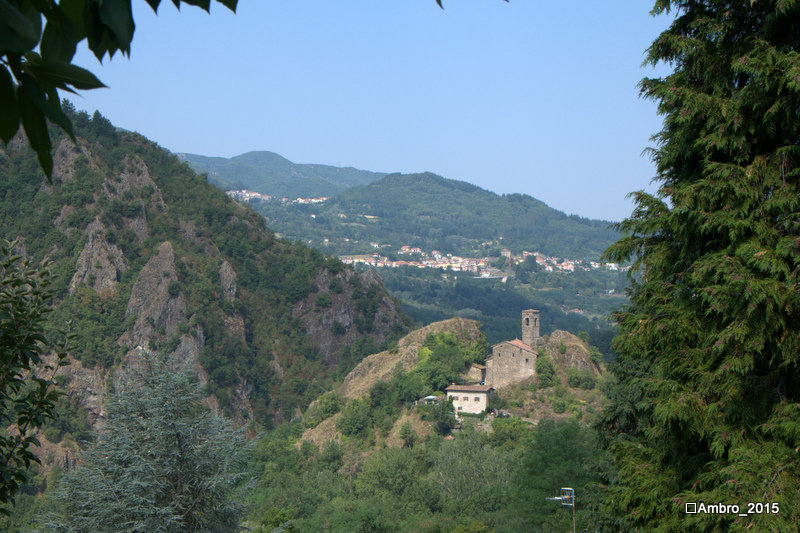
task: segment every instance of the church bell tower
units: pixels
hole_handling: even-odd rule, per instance
[[[539,311],[532,309],[522,310],[522,342],[534,348],[538,342],[540,329],[539,320]]]

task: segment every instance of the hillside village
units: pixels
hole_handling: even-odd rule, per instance
[[[403,266],[471,272],[482,278],[505,277],[504,272],[492,265],[499,260],[493,257],[472,258],[440,253],[437,249],[428,252],[416,247],[402,245],[396,254],[414,257],[407,260],[392,260],[375,252],[368,254],[338,256],[344,263],[352,265],[360,264],[381,268],[395,268]],[[504,248],[501,252],[501,257],[507,258],[514,266],[524,263],[528,257],[533,257],[538,267],[547,272],[573,273],[577,270],[590,271],[590,270],[621,271],[629,270],[629,266],[590,260],[565,259],[548,256],[540,252],[532,252],[524,250],[519,254],[513,254],[511,250]],[[372,247],[380,249],[389,246],[376,243],[369,243]]]

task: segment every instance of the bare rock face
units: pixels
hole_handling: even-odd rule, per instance
[[[379,381],[389,381],[396,365],[400,363],[406,372],[412,370],[418,363],[418,353],[428,336],[446,332],[454,334],[459,338],[469,342],[474,342],[479,339],[481,335],[480,326],[476,321],[457,317],[433,323],[410,333],[398,341],[398,348],[395,352],[385,351],[371,355],[365,358],[345,377],[339,391],[344,398],[358,398],[366,395],[374,384]]]
[[[354,288],[352,282],[354,277],[358,277],[358,282],[361,291],[378,290],[384,292],[371,323],[373,330],[367,334],[379,342],[387,337],[392,327],[400,321],[399,314],[394,301],[385,293],[381,278],[371,270],[361,274],[348,270],[334,274],[324,269],[316,278],[315,283],[319,290],[295,305],[293,311],[293,316],[302,320],[306,333],[315,343],[320,352],[324,354],[326,363],[333,364],[337,362],[336,357],[341,347],[352,343],[361,334],[355,324],[358,312],[355,308],[353,298]],[[318,298],[329,299],[330,305],[321,307],[318,303]],[[331,289],[331,283],[341,288],[337,290]]]
[[[180,292],[170,294],[170,290],[177,281],[173,248],[170,242],[164,242],[159,246],[157,254],[152,257],[142,269],[132,289],[126,312],[126,318],[137,317],[131,332],[126,332],[120,340],[120,344],[128,344],[133,347],[138,346],[146,347],[149,340],[164,340],[176,334],[179,325],[186,320],[186,304]]]
[[[110,196],[114,197],[118,197],[127,191],[138,191],[147,187],[151,188],[151,197],[149,200],[161,207],[165,206],[160,190],[150,176],[149,169],[141,158],[135,155],[126,155],[121,162],[123,170],[119,174],[107,179],[104,185]]]
[[[601,371],[593,361],[592,361],[588,346],[578,337],[566,331],[560,330],[552,332],[543,347],[545,352],[551,359],[559,370],[564,370],[571,367],[576,367],[581,370],[586,369],[591,370],[596,377],[600,375]],[[562,347],[564,351],[562,354]]]
[[[85,156],[89,163],[90,168],[97,170],[97,165],[92,161],[90,152],[86,147],[75,143],[68,138],[63,138],[56,148],[53,155],[53,170],[52,177],[54,183],[61,183],[66,182],[74,178],[75,174],[75,165],[76,161],[81,155]]]
[[[181,220],[179,223],[179,229],[182,238],[186,244],[198,246],[202,249],[204,254],[210,258],[214,258],[220,255],[219,250],[209,238],[197,235],[196,230],[196,224],[192,221],[185,221]]]
[[[224,260],[220,267],[219,272],[220,279],[224,296],[230,301],[233,301],[236,295],[237,288],[236,285],[236,275],[233,269],[226,259]]]
[[[69,288],[70,295],[82,283],[87,285],[99,292],[114,292],[121,273],[128,270],[128,266],[122,252],[116,245],[108,243],[105,237],[106,229],[97,218],[87,226],[88,240],[77,260],[76,271],[71,280]]]
[[[145,202],[151,206],[155,206],[159,211],[164,211],[166,207],[160,190],[150,176],[149,169],[141,158],[135,155],[126,155],[122,161],[122,171],[118,174],[107,178],[103,184],[104,190],[108,197],[117,198],[129,191],[137,193],[143,190],[149,191],[149,197],[145,197],[138,200],[141,207],[139,214],[133,217],[124,217],[125,226],[135,233],[140,242],[147,238],[150,232],[145,213]]]
[[[171,355],[171,359],[174,370],[181,370],[190,369],[194,371],[198,378],[201,385],[205,385],[208,380],[208,376],[199,361],[199,355],[205,345],[205,340],[201,326],[196,326],[191,332],[181,335],[179,345]]]

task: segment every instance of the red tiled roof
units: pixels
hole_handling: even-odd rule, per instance
[[[519,339],[515,339],[512,341],[506,341],[513,345],[520,348],[530,351],[532,351],[532,348],[528,345],[524,343],[520,340]]]
[[[534,349],[517,338],[512,341],[503,341],[493,346],[494,347],[503,344],[510,344],[516,347],[520,348],[524,350],[532,353],[536,353]],[[487,360],[493,357],[494,354],[487,356]]]
[[[456,385],[454,384],[447,387],[444,391],[450,391],[473,392],[488,392],[493,388],[489,386],[479,385]]]

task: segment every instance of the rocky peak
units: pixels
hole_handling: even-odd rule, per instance
[[[82,283],[100,292],[109,293],[114,292],[121,273],[128,270],[128,265],[121,250],[115,245],[109,243],[106,239],[106,228],[99,219],[95,218],[87,227],[85,231],[88,235],[88,239],[76,262],[76,271],[71,280],[69,287],[70,295]]]
[[[127,344],[132,347],[139,346],[146,347],[150,340],[164,340],[176,334],[179,325],[186,320],[186,304],[180,292],[180,285],[177,279],[173,247],[167,240],[159,246],[158,253],[151,257],[140,272],[133,286],[126,311],[126,318],[137,317],[131,332],[126,332],[120,340],[120,344]]]
[[[588,345],[578,337],[566,331],[560,330],[555,330],[549,336],[543,344],[544,351],[549,356],[560,373],[563,373],[567,368],[576,367],[581,370],[586,369],[591,370],[596,377],[601,374],[601,370],[592,359],[590,354]]]

